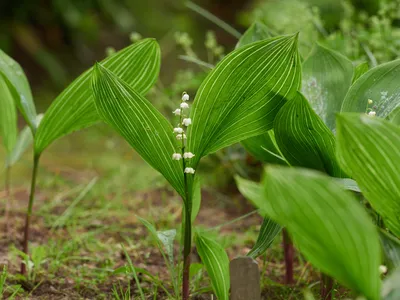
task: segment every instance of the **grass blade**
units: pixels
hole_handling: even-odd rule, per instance
[[[239,39],[241,37],[241,33],[235,29],[230,25],[209,12],[201,7],[190,1],[188,1],[187,3],[186,1],[186,6],[193,11],[197,13],[205,18],[218,26],[226,31],[226,32]]]

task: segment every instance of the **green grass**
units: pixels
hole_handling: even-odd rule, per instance
[[[38,178],[37,198],[32,225],[31,260],[34,265],[29,274],[30,282],[22,281],[18,273],[21,233],[28,197],[31,152],[27,153],[12,171],[13,204],[11,213],[12,223],[10,235],[0,247],[0,261],[8,264],[7,271],[3,271],[0,283],[3,288],[2,292],[9,297],[13,294],[32,299],[52,299],[59,297],[101,299],[127,299],[133,296],[140,300],[139,290],[131,272],[113,272],[118,268],[130,265],[121,246],[125,248],[136,271],[145,299],[165,299],[166,293],[163,287],[172,293],[172,284],[167,268],[150,235],[136,217],[140,216],[154,223],[158,230],[177,229],[178,234],[175,246],[176,258],[179,254],[179,227],[183,202],[168,186],[165,180],[141,160],[122,139],[116,136],[103,124],[61,139],[51,146],[44,155]],[[276,240],[264,259],[259,259],[260,268],[263,273],[263,291],[273,299],[302,299],[302,289],[318,281],[315,270],[308,268],[294,289],[281,285],[284,269],[280,240]],[[196,225],[206,229],[231,221],[253,210],[237,193],[230,191],[227,198],[226,192],[209,186],[208,181],[203,189],[203,204]],[[230,258],[246,254],[255,241],[261,220],[256,214],[209,232],[228,250]],[[210,286],[203,270],[192,283],[193,294],[210,294]],[[295,271],[300,276],[306,263],[300,259]],[[0,220],[0,226],[4,225],[3,214]],[[155,292],[160,297],[154,298]]]

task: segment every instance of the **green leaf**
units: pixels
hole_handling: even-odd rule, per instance
[[[302,92],[310,103],[312,107],[325,123],[331,130],[335,128],[335,113],[339,111],[346,94],[352,83],[353,70],[353,66],[351,61],[341,54],[326,48],[320,45],[316,44],[310,56],[303,62],[303,73]]]
[[[262,183],[264,199],[261,209],[266,212],[268,216],[286,228],[293,238],[297,247],[312,264],[326,274],[335,278],[341,283],[372,300],[378,300],[380,291],[379,267],[380,263],[380,249],[378,233],[367,213],[354,197],[340,187],[335,180],[323,174],[312,170],[280,167],[267,167],[264,179]]]
[[[257,183],[250,180],[245,179],[239,176],[235,176],[235,180],[238,188],[241,194],[247,199],[251,202],[252,202],[254,206],[262,209],[263,203],[265,200],[262,194],[262,189],[261,185]],[[265,211],[262,211],[261,215],[265,215]]]
[[[197,232],[195,241],[196,243],[196,247],[201,258],[201,259],[205,266],[212,283],[213,290],[218,300],[228,300],[229,298],[230,281],[229,266],[229,259],[223,247],[214,241],[201,235]]]
[[[274,240],[279,234],[281,232],[282,228],[280,225],[268,218],[264,218],[263,222],[261,226],[259,234],[256,242],[252,249],[251,249],[247,255],[248,256],[254,259],[264,254],[268,248],[269,248]]]
[[[368,62],[363,62],[355,67],[353,76],[352,80],[352,84],[359,79],[362,75],[368,71],[369,67]]]
[[[337,156],[343,168],[350,176],[356,180],[365,197],[370,203],[373,208],[382,216],[385,224],[396,236],[400,237],[400,175],[399,171],[400,161],[400,127],[394,125],[382,119],[361,114],[348,113],[346,114],[341,114],[337,116]]]
[[[27,123],[31,128],[34,133],[38,124],[35,123],[36,117],[36,111],[29,83],[23,70],[20,65],[0,49],[0,75],[3,75],[6,79],[6,81],[13,95],[16,105]]]
[[[35,140],[35,152],[40,153],[51,143],[58,138],[74,131],[88,127],[101,120],[100,119],[94,104],[93,97],[90,87],[91,68],[85,72],[67,87],[54,101],[46,113],[37,132]],[[153,85],[157,78],[160,66],[160,52],[159,47],[156,41],[152,39],[146,39],[127,47],[102,61],[101,63],[112,71],[140,94],[145,94]]]
[[[389,268],[400,268],[400,240],[395,237],[389,233],[386,232],[382,230],[379,231],[380,235],[382,247],[385,258],[385,263],[388,264]]]
[[[25,126],[23,130],[18,135],[16,143],[14,147],[7,157],[6,160],[6,167],[10,167],[14,165],[21,157],[22,155],[32,143],[33,139],[32,132],[29,126]],[[39,125],[41,120],[43,116],[42,114],[38,114],[36,118],[36,124]]]
[[[262,23],[258,21],[255,21],[246,31],[240,38],[236,46],[236,48],[240,48],[241,47],[257,41],[263,40],[272,37],[272,35],[269,31],[268,27]]]
[[[5,147],[7,154],[10,154],[16,142],[17,138],[18,131],[17,124],[17,114],[13,96],[3,76],[0,73],[0,133],[0,137],[2,137],[3,143]]]
[[[392,111],[387,118],[388,120],[394,124],[399,125],[400,125],[400,107],[398,107]]]
[[[352,86],[348,92],[342,105],[341,112],[366,112],[369,99],[373,100],[373,104],[369,107],[374,107],[373,109],[378,117],[385,118],[389,116],[391,112],[400,106],[400,87],[399,83],[400,65],[400,60],[396,60],[373,68],[360,77]]]
[[[201,181],[199,176],[196,176],[194,179],[193,188],[192,206],[191,219],[192,224],[195,220],[199,212],[201,205]]]
[[[361,191],[357,183],[357,182],[352,179],[348,178],[334,178],[345,190],[349,190],[354,192],[361,193]]]
[[[182,161],[177,161],[172,159],[172,154],[181,150],[173,131],[173,127],[155,107],[148,101],[123,81],[104,67],[99,64],[97,64],[93,72],[93,89],[95,104],[99,114],[103,120],[116,130],[120,135],[124,137],[143,159],[163,175],[179,194],[185,199],[185,195],[183,181],[183,177]]]
[[[394,271],[389,277],[385,279],[382,290],[382,299],[385,300],[396,300],[400,299],[400,268]]]
[[[276,143],[273,129],[269,131],[261,135],[249,138],[245,140],[241,141],[241,143],[246,150],[248,152],[254,157],[258,160],[264,163],[279,164],[287,165],[286,159],[282,155]]]
[[[263,254],[268,249],[275,238],[278,235],[282,228],[281,226],[267,217],[265,217],[259,233],[256,243],[247,255],[253,258],[255,258]],[[261,208],[261,215],[266,216],[266,212],[262,210],[263,202],[266,200],[263,196],[263,191],[261,185],[249,180],[242,178],[238,176],[234,176],[239,190],[242,195],[251,202],[257,207]]]
[[[191,162],[191,166],[195,168],[201,157],[247,138],[265,133],[272,128],[274,117],[286,100],[294,96],[300,84],[301,76],[299,58],[297,48],[297,35],[293,35],[261,41],[237,49],[225,57],[208,75],[197,92],[191,112],[192,124],[188,130],[188,150],[196,155]]]
[[[277,115],[274,124],[275,138],[280,150],[288,162],[294,166],[301,166],[307,168],[319,170],[335,177],[340,177],[344,176],[338,163],[335,156],[335,137],[331,131],[318,116],[311,107],[308,101],[299,92],[296,97],[284,105]]]
[[[164,246],[164,247],[169,258],[169,260],[172,267],[174,264],[174,241],[176,236],[176,232],[175,228],[170,230],[162,231],[157,231],[157,236],[158,238]]]

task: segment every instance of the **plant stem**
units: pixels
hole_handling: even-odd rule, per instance
[[[29,241],[29,234],[30,222],[32,213],[32,209],[34,200],[37,174],[40,155],[34,154],[33,164],[33,168],[31,182],[31,187],[27,212],[24,230],[23,247],[23,252],[27,255],[29,255],[28,243]],[[26,266],[23,261],[22,263],[21,261],[21,274],[24,275],[26,274]]]
[[[187,175],[188,174],[184,173],[184,181],[186,201],[184,201],[184,220],[185,224],[184,229],[184,234],[183,263],[183,269],[182,292],[182,296],[183,300],[189,300],[189,288],[190,284],[189,280],[190,264],[191,242],[192,238],[191,217],[191,203],[189,194],[188,190],[187,179]],[[185,169],[185,161],[183,158],[183,169]],[[184,148],[182,148],[182,156],[184,152]]]
[[[321,273],[321,291],[320,289],[321,299],[324,300],[328,300],[332,299],[333,293],[333,287],[334,283],[333,279],[329,276],[325,274]]]
[[[285,266],[286,270],[285,271],[285,283],[288,284],[292,284],[294,283],[293,276],[293,267],[294,253],[294,249],[293,244],[285,227],[282,231],[283,237],[283,244],[284,252]]]
[[[5,172],[5,191],[6,195],[5,214],[5,229],[6,235],[8,235],[10,227],[9,224],[9,215],[11,203],[10,181],[11,173],[11,167],[9,166],[7,166]]]

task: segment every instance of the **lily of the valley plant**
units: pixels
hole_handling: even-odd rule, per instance
[[[277,112],[287,101],[295,96],[301,82],[300,69],[300,61],[297,49],[297,35],[293,35],[265,40],[253,43],[235,50],[226,56],[208,75],[198,90],[189,114],[189,95],[184,93],[179,107],[173,112],[179,120],[174,126],[146,99],[134,88],[103,64],[97,64],[92,73],[92,88],[97,110],[102,119],[122,135],[144,160],[163,175],[182,198],[184,207],[183,212],[183,261],[182,296],[185,300],[189,298],[189,278],[190,256],[192,245],[192,225],[197,213],[191,208],[199,206],[193,204],[194,184],[201,158],[244,139],[262,134],[271,129]],[[229,299],[229,265],[226,253],[214,242],[198,234],[195,239],[198,251],[210,276],[214,292],[219,299]]]
[[[3,137],[7,136],[7,146],[9,157],[14,157],[13,152],[20,153],[20,147],[11,153],[16,127],[15,105],[21,113],[30,129],[34,145],[32,180],[24,230],[23,247],[23,252],[29,255],[29,238],[31,218],[33,212],[36,184],[40,158],[45,149],[55,140],[70,133],[90,126],[100,121],[94,105],[93,97],[90,90],[90,70],[86,71],[74,81],[56,98],[39,123],[39,121],[28,81],[22,69],[17,62],[0,50],[0,80],[4,80],[2,87],[7,87],[8,97],[3,98],[2,101],[7,100],[7,118],[1,118],[1,124],[4,132]],[[120,76],[140,93],[146,93],[154,84],[158,75],[160,64],[160,51],[157,43],[151,39],[146,39],[127,47],[107,58],[102,63]],[[23,260],[21,264],[21,273],[25,275],[27,266]],[[26,148],[26,141],[21,142]],[[15,126],[15,130],[8,130]]]

